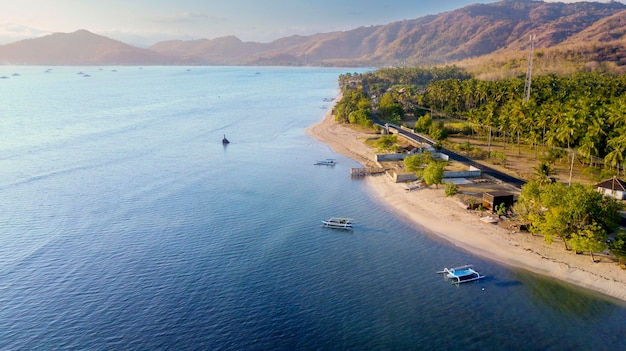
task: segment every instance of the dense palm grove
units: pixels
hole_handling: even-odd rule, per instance
[[[433,70],[421,69],[387,69],[361,74],[347,74],[339,78],[346,98],[357,102],[337,105],[338,118],[345,122],[367,124],[366,118],[375,107],[380,117],[388,122],[400,122],[404,114],[434,118],[441,116],[456,118],[465,122],[467,126],[466,131],[508,137],[520,146],[524,144],[535,148],[541,145],[568,150],[581,161],[589,165],[603,164],[619,173],[626,153],[626,75],[614,76],[583,72],[567,76],[546,75],[533,78],[529,100],[524,97],[525,78],[517,78],[495,81],[476,80],[455,66]]]
[[[566,245],[578,251],[597,252],[605,248],[608,235],[618,229],[620,204],[611,198],[601,196],[591,188],[571,183],[571,169],[575,160],[589,167],[603,167],[611,173],[620,174],[626,153],[626,76],[584,72],[563,76],[550,74],[534,77],[528,92],[524,77],[492,81],[477,80],[458,67],[430,68],[388,68],[362,74],[345,74],[338,79],[342,90],[342,98],[335,107],[335,116],[338,122],[372,126],[372,116],[399,125],[406,114],[417,118],[414,128],[419,132],[429,133],[434,140],[442,140],[449,133],[479,134],[490,141],[496,136],[517,145],[518,151],[523,146],[558,154],[566,154],[570,165],[570,187],[549,181],[550,169],[548,164],[542,163],[537,167],[538,173],[545,175],[525,185],[516,208],[519,216],[530,223],[530,231],[543,234],[550,242],[554,236],[562,238]],[[626,258],[626,235],[621,232],[614,235],[609,245],[613,253],[620,258]],[[435,120],[452,118],[462,121],[463,127],[454,130]]]

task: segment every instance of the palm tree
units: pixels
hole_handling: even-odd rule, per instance
[[[533,167],[534,171],[534,179],[538,185],[542,186],[553,182],[554,181],[551,176],[555,175],[556,173],[550,166],[547,162],[541,162],[537,167]]]
[[[488,139],[488,153],[489,155],[491,150],[492,134],[492,130],[496,123],[496,105],[492,102],[488,102],[484,107],[484,111],[482,124],[488,127],[489,132]]]
[[[607,115],[607,121],[615,128],[620,128],[626,125],[626,95],[622,96],[622,97],[615,99],[608,105],[606,113]]]
[[[517,137],[518,155],[522,154],[521,153],[520,136],[524,128],[524,124],[527,111],[527,107],[525,102],[521,99],[517,99],[512,102],[510,111],[511,115],[510,114],[509,124],[511,133],[515,133]]]
[[[606,110],[601,106],[595,108],[592,113],[588,118],[586,125],[582,129],[586,131],[585,135],[579,144],[578,151],[589,159],[589,166],[592,166],[593,162],[593,157],[597,157],[599,153],[600,145],[602,138],[606,133],[603,128],[605,123]]]
[[[503,148],[506,149],[507,139],[507,133],[510,129],[511,106],[512,104],[509,100],[501,107],[501,112],[498,117],[499,127],[498,129],[503,133]]]
[[[576,113],[570,110],[565,113],[565,118],[561,122],[557,129],[557,138],[562,142],[567,144],[567,148],[572,157],[570,165],[570,172],[568,185],[571,185],[572,179],[573,170],[573,166],[575,155],[571,146],[575,141],[579,123]]]
[[[486,101],[489,95],[488,91],[489,87],[488,83],[484,81],[480,80],[481,81],[477,81],[477,84],[475,90],[475,97],[477,106],[479,106]]]
[[[462,88],[464,99],[465,105],[464,107],[466,111],[476,106],[476,90],[477,80],[473,78],[472,79],[462,82]]]
[[[613,138],[608,140],[607,144],[607,148],[611,151],[604,157],[605,163],[609,163],[613,167],[617,168],[618,177],[622,164],[624,160],[624,153],[626,150],[626,134],[626,130],[622,129],[622,133],[617,136]]]
[[[547,110],[546,110],[541,107],[540,107],[534,117],[534,124],[542,130],[541,137],[542,149],[546,148],[545,147],[546,141],[546,129],[548,125],[550,117]]]

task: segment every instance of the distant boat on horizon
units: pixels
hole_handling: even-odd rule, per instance
[[[226,137],[224,133],[224,136],[222,140],[222,144],[224,144],[225,145],[230,143],[230,142]]]

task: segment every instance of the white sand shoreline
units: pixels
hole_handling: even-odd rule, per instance
[[[556,242],[551,245],[546,244],[542,238],[528,234],[512,233],[498,226],[480,221],[477,215],[460,207],[454,199],[446,197],[443,189],[428,188],[407,192],[402,185],[394,183],[386,176],[368,176],[366,182],[374,197],[404,218],[429,234],[438,236],[476,255],[510,266],[524,269],[586,288],[626,302],[626,271],[607,259],[603,259],[598,263],[593,263],[588,255],[580,255],[564,250],[562,244]],[[362,142],[365,135],[335,122],[330,108],[321,122],[308,128],[306,132],[318,140],[330,146],[334,151],[349,157],[366,166],[372,166],[374,151]]]

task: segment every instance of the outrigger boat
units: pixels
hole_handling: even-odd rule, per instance
[[[338,229],[344,229],[351,230],[353,226],[352,221],[353,220],[349,218],[337,217],[332,217],[321,221],[322,222],[324,227],[326,227]]]
[[[475,270],[473,269],[474,265],[466,265],[452,268],[446,268],[442,271],[436,272],[439,274],[444,274],[444,278],[451,280],[451,282],[457,285],[463,283],[477,280],[481,279],[485,277]]]
[[[330,159],[329,157],[329,159],[318,161],[317,161],[313,164],[317,165],[321,165],[334,166],[336,163],[335,159]]]

